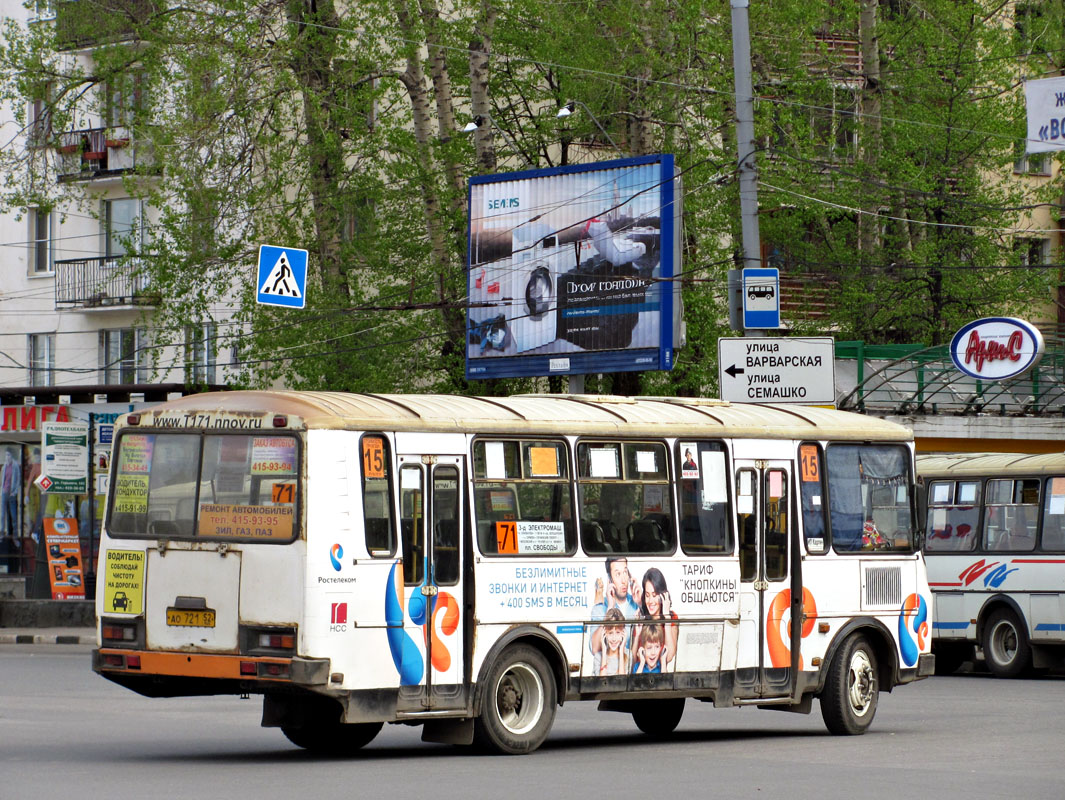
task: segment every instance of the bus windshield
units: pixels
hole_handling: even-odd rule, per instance
[[[914,548],[914,530],[910,489],[912,478],[908,453],[905,448],[893,445],[869,445],[834,444],[827,448],[827,458],[831,529],[835,549],[842,552],[864,550],[908,551]]]
[[[117,442],[108,532],[116,536],[150,536],[170,539],[195,538],[291,542],[298,530],[298,442],[295,436],[281,434],[266,436],[239,434],[161,433],[124,433]]]

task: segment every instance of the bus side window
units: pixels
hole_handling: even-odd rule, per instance
[[[1053,477],[1047,480],[1044,495],[1042,529],[1042,550],[1059,551],[1065,550],[1065,477]]]
[[[395,552],[395,538],[392,514],[392,500],[393,494],[390,450],[388,441],[384,436],[367,434],[361,440],[362,491],[365,545],[371,557],[392,557]]]
[[[417,465],[403,465],[400,470],[400,522],[404,581],[406,585],[419,584],[424,579],[425,552],[423,491],[422,480],[422,469]]]
[[[677,445],[677,466],[680,503],[680,541],[683,552],[689,555],[710,555],[731,552],[733,548],[729,520],[726,456],[723,443],[702,441],[695,442],[680,441]]]

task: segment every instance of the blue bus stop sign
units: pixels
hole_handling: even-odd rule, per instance
[[[308,251],[303,249],[289,248],[261,245],[259,253],[256,301],[261,304],[283,306],[302,309],[305,305]]]
[[[742,273],[743,310],[744,314],[743,325],[745,329],[776,329],[780,327],[780,311],[779,270],[775,268],[744,268]]]

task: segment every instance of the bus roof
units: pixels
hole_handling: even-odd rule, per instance
[[[988,476],[993,477],[1015,475],[1031,475],[1052,473],[1061,474],[1065,471],[1065,453],[1035,454],[1011,453],[940,453],[936,454],[917,454],[917,468],[918,474],[927,478],[941,476]]]
[[[701,398],[629,397],[586,395],[524,395],[493,397],[429,394],[398,395],[287,391],[232,391],[187,395],[140,412],[142,427],[167,417],[218,413],[242,415],[278,414],[299,417],[308,428],[518,434],[646,435],[651,436],[755,436],[771,438],[808,439],[830,438],[857,441],[912,441],[912,434],[906,427],[877,418],[828,408],[775,404],[737,404]]]

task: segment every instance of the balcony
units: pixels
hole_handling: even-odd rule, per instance
[[[57,154],[57,177],[60,182],[87,180],[119,176],[136,168],[149,166],[151,161],[145,154],[146,148],[139,148],[132,142],[128,128],[96,128],[63,132],[59,136],[56,146]]]
[[[150,290],[148,276],[143,273],[143,262],[139,259],[124,259],[120,257],[97,257],[93,258],[62,260],[55,261],[55,305],[57,309],[62,308],[86,310],[128,310],[132,308],[153,307],[159,304],[159,295]]]
[[[62,0],[54,6],[57,48],[61,50],[73,50],[98,46],[104,44],[135,39],[139,30],[154,14],[163,9],[164,4],[158,0]]]

